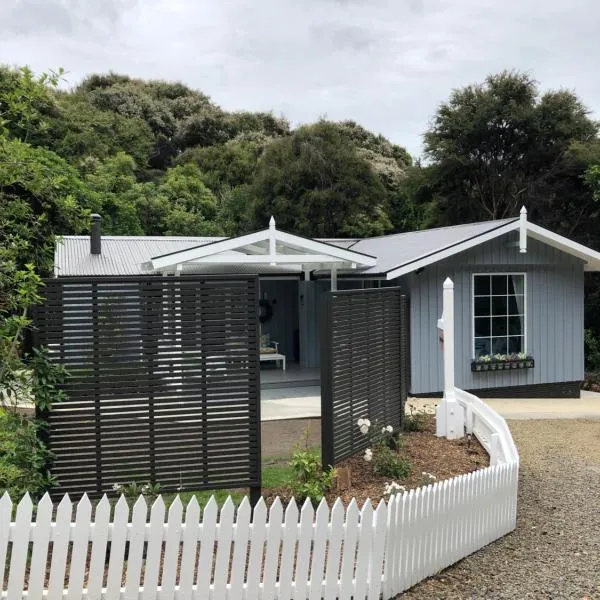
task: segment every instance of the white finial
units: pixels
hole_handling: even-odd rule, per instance
[[[271,216],[269,223],[269,228],[273,230],[275,229],[275,220],[273,216]]]
[[[523,254],[527,252],[527,211],[524,205],[520,211],[519,236],[519,251]]]
[[[443,284],[443,288],[446,289],[453,289],[454,287],[453,281],[448,277],[447,277]]]

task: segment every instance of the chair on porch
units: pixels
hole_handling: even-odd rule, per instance
[[[270,341],[270,334],[260,334],[260,362],[269,361],[274,361],[278,364],[281,363],[283,372],[286,370],[286,356],[280,353],[278,347],[279,343],[275,341]]]

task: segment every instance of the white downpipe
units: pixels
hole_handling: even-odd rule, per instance
[[[455,365],[454,334],[454,285],[451,279],[447,278],[443,285],[443,315],[437,325],[443,329],[443,353],[444,375],[444,396],[442,401],[436,409],[436,436],[451,439],[458,439],[464,437],[464,408],[457,402],[455,392]]]
[[[527,253],[527,211],[524,205],[521,209],[520,214],[519,242],[520,253]]]

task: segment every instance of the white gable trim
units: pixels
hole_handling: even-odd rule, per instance
[[[529,222],[527,226],[528,236],[564,252],[581,259],[585,262],[584,267],[584,271],[600,271],[600,252],[594,250],[560,235]]]
[[[455,255],[459,253],[511,232],[523,229],[522,219],[518,219],[511,223],[451,246],[429,254],[387,272],[386,277],[389,280],[402,276]],[[585,271],[600,271],[600,253],[590,248],[573,241],[565,237],[527,221],[525,225],[527,236],[583,260]],[[523,250],[523,242],[521,241],[520,245]]]
[[[282,264],[309,264],[322,263],[356,267],[371,267],[377,265],[377,258],[372,256],[349,250],[326,243],[294,235],[277,230],[273,220],[268,229],[237,237],[223,240],[153,258],[142,265],[145,270],[165,270],[186,262],[218,264],[267,264],[271,265]],[[299,252],[295,253],[276,253],[277,243]],[[252,247],[259,242],[268,242],[268,250]]]

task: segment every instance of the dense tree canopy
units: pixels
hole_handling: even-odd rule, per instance
[[[55,234],[85,232],[89,211],[102,213],[105,233],[163,235],[236,235],[265,227],[272,213],[283,229],[311,236],[365,236],[517,215],[522,204],[527,206],[531,220],[596,248],[600,248],[600,145],[597,126],[578,97],[572,91],[541,91],[530,75],[508,71],[487,77],[484,82],[452,91],[447,101],[440,105],[424,135],[425,162],[414,162],[404,148],[352,121],[314,123],[292,129],[284,117],[262,112],[226,112],[204,93],[177,82],[146,81],[119,74],[92,74],[68,92],[57,89],[64,72],[36,75],[27,68],[0,67],[0,238],[5,266],[8,247],[12,262],[33,262],[42,274],[50,271]],[[594,298],[600,298],[600,283],[589,277],[586,318],[591,334],[600,337],[600,315]]]
[[[587,145],[596,143],[598,127],[588,116],[586,109],[573,93],[565,91],[550,92],[540,95],[535,81],[527,74],[504,72],[487,78],[485,83],[453,91],[448,102],[439,107],[431,127],[425,134],[426,154],[435,168],[431,170],[433,189],[437,196],[438,213],[442,222],[453,223],[502,218],[516,215],[521,205],[527,205],[531,218],[547,223],[546,216],[558,209],[561,214],[568,203],[569,221],[575,220],[590,207],[582,196],[585,192],[581,176],[586,168],[579,160]]]
[[[255,220],[266,226],[270,215],[274,215],[281,228],[311,236],[356,236],[379,235],[391,230],[392,225],[386,212],[386,187],[367,159],[360,155],[356,146],[349,142],[334,123],[321,122],[315,125],[300,127],[292,135],[273,142],[265,151],[258,164],[254,182],[255,208]]]

